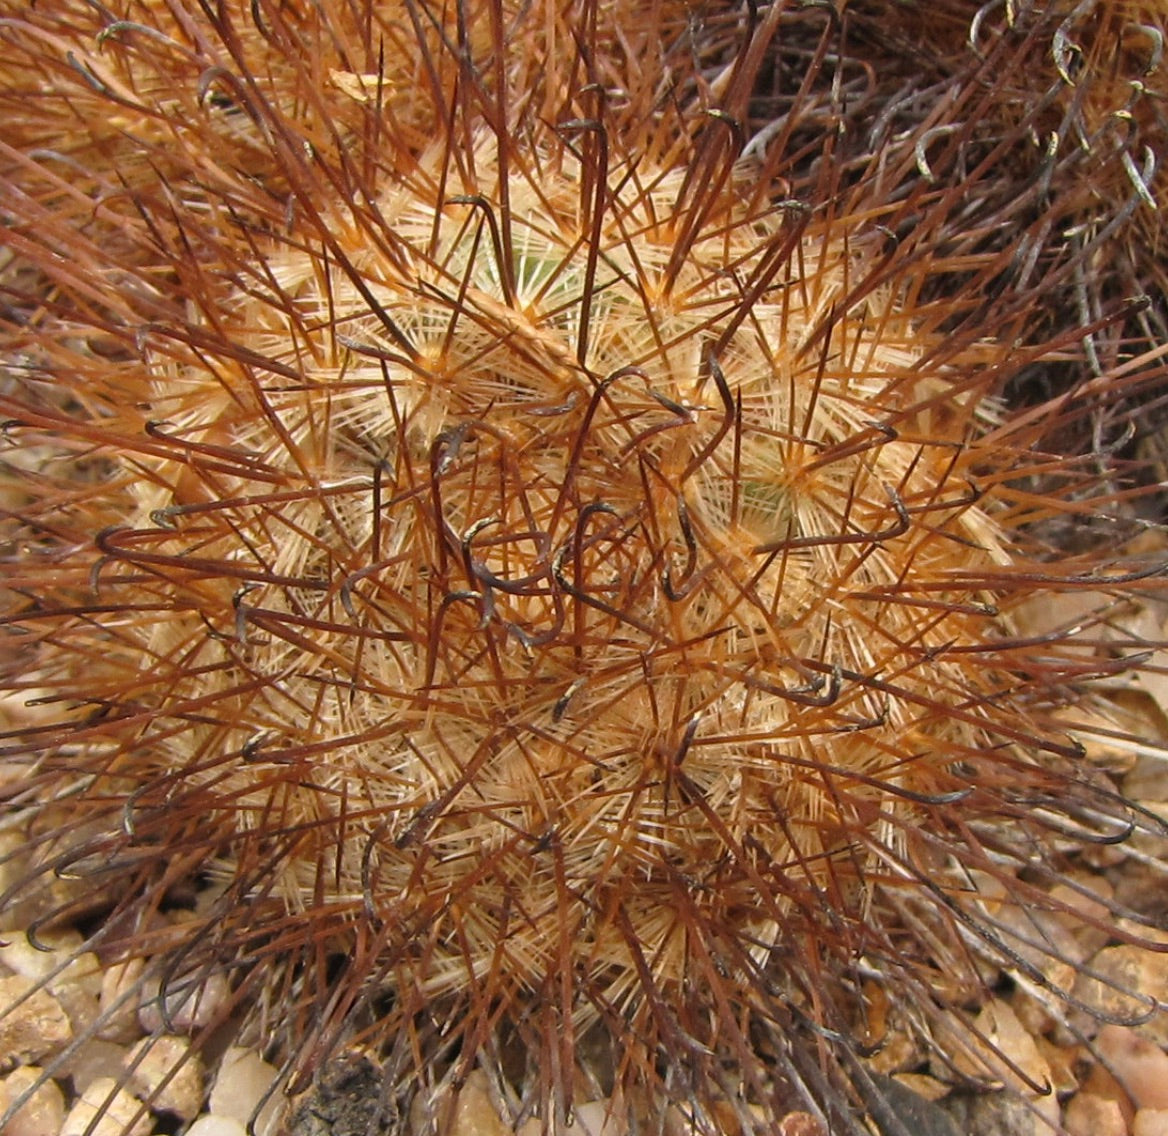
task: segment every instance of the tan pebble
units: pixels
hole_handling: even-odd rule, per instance
[[[1072,712],[1057,715],[1069,727],[1072,734],[1085,748],[1084,758],[1092,767],[1115,775],[1128,773],[1139,761],[1131,745],[1107,736],[1126,727],[1129,732],[1147,731],[1149,718],[1149,713],[1136,713],[1134,707],[1127,706],[1128,713],[1120,717],[1116,714],[1118,707],[1112,707],[1112,713],[1101,714],[1077,705]],[[1157,720],[1159,715],[1150,707],[1146,708]]]
[[[81,1093],[94,1081],[103,1078],[119,1078],[123,1072],[127,1047],[92,1036],[81,1044],[71,1053],[60,1069],[60,1076],[70,1078],[74,1092]]]
[[[67,924],[73,924],[96,912],[108,909],[113,898],[107,889],[94,887],[91,881],[79,878],[47,877],[42,875],[36,884],[23,886],[14,900],[3,911],[0,925],[11,935],[23,934],[25,928],[43,922],[42,936]]]
[[[1052,1092],[1036,1097],[1027,1097],[1028,1102],[1034,1107],[1034,1131],[1037,1136],[1046,1136],[1050,1133],[1057,1132],[1062,1111],[1062,1107],[1056,1095]]]
[[[1066,1108],[1063,1119],[1063,1128],[1068,1136],[1127,1136],[1128,1128],[1122,1109],[1116,1101],[1081,1091],[1071,1099]]]
[[[1154,878],[1158,875],[1159,862],[1158,858],[1163,848],[1163,837],[1160,830],[1146,825],[1138,826],[1133,834],[1123,845],[1126,850],[1144,853],[1155,859],[1151,865]],[[1137,806],[1162,822],[1168,822],[1168,796],[1154,799],[1131,797]],[[1163,653],[1165,662],[1168,663],[1168,653]]]
[[[67,1016],[59,1003],[47,990],[37,988],[33,979],[19,974],[0,979],[0,1068],[32,1063],[60,1048],[72,1038],[72,1030]]]
[[[664,1136],[694,1136],[700,1129],[692,1114],[688,1109],[672,1104],[666,1109],[663,1125]],[[528,1132],[525,1136],[537,1136],[537,1134]]]
[[[0,894],[8,893],[18,885],[26,876],[30,856],[28,844],[20,834],[14,831],[0,833]],[[0,928],[7,931],[27,925],[15,922],[11,911],[3,907],[0,911]],[[6,699],[0,698],[0,724],[8,717],[5,713]]]
[[[962,1049],[954,1050],[954,1068],[977,1078],[991,1077],[1006,1088],[1007,1092],[992,1094],[996,1103],[984,1102],[980,1107],[988,1115],[1009,1112],[1018,1131],[1041,1133],[1057,1130],[1061,1109],[1053,1092],[1043,1091],[1036,1094],[1033,1085],[1045,1090],[1053,1083],[1050,1068],[1031,1035],[1023,1026],[1008,1003],[999,999],[993,999],[982,1008],[975,1021],[974,1030],[987,1040],[983,1043],[971,1037],[972,1052]]]
[[[107,900],[109,894],[93,887],[91,881],[60,877],[42,871],[34,885],[29,883],[32,866],[32,854],[24,837],[18,832],[0,833],[0,894],[11,893],[19,896],[0,908],[0,926],[13,940],[24,935],[25,929],[37,922],[47,920],[52,924],[54,915],[68,908],[69,918],[79,918],[88,909],[99,906]],[[0,763],[0,785],[5,781],[9,772],[22,776],[19,763]],[[51,937],[50,930],[43,930],[42,937]],[[3,718],[2,699],[0,699],[0,722]]]
[[[1096,1063],[1091,1068],[1082,1085],[1082,1090],[1094,1096],[1115,1101],[1124,1117],[1125,1123],[1129,1129],[1134,1119],[1135,1108],[1123,1088],[1110,1072],[1101,1064]]]
[[[101,982],[99,1004],[101,1022],[96,1035],[106,1041],[127,1043],[137,1040],[143,1033],[138,1017],[139,1001],[139,986],[145,967],[144,961],[140,959],[131,959],[124,962],[113,964],[104,971]]]
[[[1093,872],[1101,874],[1107,870],[1122,865],[1128,857],[1120,844],[1092,844],[1084,848],[1078,856],[1079,861]]]
[[[1168,943],[1168,928],[1151,926],[1136,919],[1124,917],[1115,920],[1115,926],[1119,931],[1130,935],[1138,942],[1146,942],[1150,944],[1162,946]]]
[[[1130,1018],[1141,1034],[1160,1044],[1168,1043],[1168,1014],[1154,1013],[1149,1017],[1153,999],[1168,1000],[1168,957],[1131,944],[1124,944],[1102,949],[1088,962],[1088,968],[1102,976],[1098,979],[1083,973],[1077,978],[1073,993],[1077,1000],[1111,1018]],[[1102,1027],[1086,1015],[1080,1015],[1084,1020],[1080,1023],[1085,1032],[1092,1035]]]
[[[1049,979],[1062,971],[1063,965],[1081,963],[1085,957],[1081,947],[1074,937],[1063,913],[1041,910],[1024,909],[1017,905],[1004,907],[997,920],[998,930],[1009,945],[1010,949]]]
[[[1122,781],[1122,789],[1125,797],[1131,800],[1160,801],[1168,801],[1168,765],[1158,756],[1144,755],[1137,758],[1132,768],[1127,772]]]
[[[1074,880],[1078,887],[1066,882],[1055,886],[1050,893],[1051,900],[1073,909],[1059,914],[1087,957],[1102,949],[1111,938],[1110,928],[1115,919],[1103,901],[1113,898],[1114,890],[1104,877],[1085,876]],[[1098,898],[1083,894],[1079,887],[1094,893]]]
[[[185,1038],[169,1035],[142,1039],[125,1058],[125,1068],[129,1078],[129,1086],[134,1095],[147,1102],[153,1111],[172,1113],[187,1121],[195,1116],[202,1105],[204,1093],[204,1073],[201,1059]]]
[[[1141,1109],[1136,1113],[1131,1130],[1131,1136],[1168,1136],[1168,1110],[1156,1109]]]
[[[944,1098],[951,1090],[950,1086],[926,1074],[906,1073],[895,1074],[893,1079],[924,1099],[934,1102]]]
[[[1168,1055],[1158,1046],[1143,1038],[1132,1029],[1109,1025],[1101,1029],[1094,1042],[1098,1055],[1123,1086],[1137,1109],[1168,1109]]]
[[[1023,983],[1018,983],[1009,997],[1009,1002],[1019,1021],[1029,1034],[1035,1037],[1048,1033],[1057,1025],[1057,1008],[1050,1005],[1045,990],[1036,998]]]
[[[806,1112],[794,1112],[789,1114],[780,1122],[779,1129],[780,1136],[827,1136],[827,1130],[818,1118]]]
[[[255,1136],[272,1136],[276,1131],[283,1100],[278,1089],[269,1093],[278,1071],[252,1050],[244,1048],[230,1048],[223,1055],[210,1096],[209,1110],[212,1114],[237,1120],[247,1128],[260,1103],[264,1102],[254,1125]]]
[[[81,950],[84,940],[78,932],[62,930],[41,935],[35,948],[23,934],[12,937],[0,950],[0,961],[15,973],[39,980],[44,979],[50,992],[56,993],[62,985],[78,986],[94,996],[100,992],[101,973],[97,958],[93,953]]]
[[[1074,1046],[1068,1047],[1054,1044],[1045,1037],[1037,1036],[1035,1042],[1039,1052],[1047,1062],[1050,1071],[1054,1092],[1064,1098],[1075,1092],[1079,1087],[1079,1082],[1075,1072],[1075,1062],[1080,1056],[1080,1049]]]
[[[1084,948],[1071,932],[1069,917],[1062,913],[1024,908],[1016,904],[1004,908],[998,917],[996,933],[1000,934],[1009,947],[1028,966],[1003,968],[1018,982],[1011,1004],[1031,1036],[1048,1032],[1065,1012],[1065,1003],[1057,991],[1070,991],[1075,981],[1078,967],[1087,956]]]
[[[148,1136],[153,1130],[153,1122],[149,1112],[112,1078],[99,1078],[89,1086],[70,1110],[61,1129],[60,1136]]]
[[[100,1014],[99,999],[87,989],[82,986],[71,984],[66,984],[56,988],[52,991],[68,1017],[75,1036],[90,1033]]]
[[[1066,1020],[1066,1003],[1055,991],[1071,992],[1077,977],[1077,968],[1070,963],[1052,962],[1043,968],[1044,976],[1054,989],[1049,989],[1032,983],[1017,972],[1013,972],[1017,984],[1009,1001],[1021,1024],[1031,1036],[1036,1037],[1050,1032]]]
[[[976,1077],[983,1077],[988,1073],[1019,1092],[1030,1093],[1032,1089],[1002,1060],[1003,1056],[1033,1082],[1040,1086],[1050,1081],[1050,1067],[1038,1049],[1032,1036],[1022,1025],[1010,1005],[999,999],[993,999],[983,1007],[975,1022],[975,1031],[987,1039],[988,1045],[977,1045],[981,1061],[975,1060],[963,1052],[956,1055],[955,1064],[960,1070]]]
[[[890,1075],[919,1066],[922,1058],[922,1050],[915,1038],[903,1029],[892,1028],[884,1038],[880,1039],[880,1048],[867,1060],[867,1066],[874,1072]]]
[[[502,1121],[490,1097],[486,1075],[480,1070],[475,1070],[468,1077],[457,1097],[452,1121],[448,1131],[450,1136],[511,1136],[513,1130]],[[606,1130],[605,1136],[609,1136],[610,1130]]]
[[[64,1099],[61,1089],[53,1080],[45,1078],[41,1068],[29,1065],[17,1068],[0,1082],[0,1115],[4,1114],[26,1091],[32,1090],[31,1096],[9,1119],[2,1129],[4,1136],[55,1136],[61,1130],[65,1114]]]

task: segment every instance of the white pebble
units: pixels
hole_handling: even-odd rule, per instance
[[[247,1136],[246,1128],[239,1121],[229,1118],[210,1114],[200,1117],[187,1131],[186,1136]]]
[[[276,1079],[278,1071],[253,1051],[245,1048],[229,1048],[223,1056],[210,1097],[210,1112],[217,1116],[235,1119],[246,1127]],[[283,1099],[276,1089],[269,1094],[254,1126],[256,1136],[273,1136],[276,1130]]]
[[[168,982],[164,993],[157,979],[144,982],[138,1017],[143,1031],[147,1034],[156,1034],[168,1030],[190,1033],[210,1024],[222,1013],[230,997],[229,983],[224,975],[217,973],[200,980],[196,977],[177,978]]]
[[[436,1098],[425,1099],[421,1093],[415,1096],[411,1109],[409,1131],[415,1135],[434,1127],[450,1136],[512,1136],[512,1128],[503,1122],[491,1099],[487,1078],[481,1070],[473,1070],[454,1097],[450,1089],[439,1094]],[[589,1136],[588,1132],[581,1132],[579,1136]]]
[[[579,1127],[579,1136],[618,1136],[625,1128],[624,1118],[617,1112],[613,1113],[613,1102],[606,1100],[594,1100],[581,1105],[574,1109],[575,1120]]]

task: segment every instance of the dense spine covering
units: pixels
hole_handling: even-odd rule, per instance
[[[584,5],[187,5],[150,0],[117,10],[49,3],[3,24],[13,125],[3,145],[4,550],[9,821],[28,841],[5,901],[50,925],[100,913],[90,947],[107,959],[144,956],[149,980],[178,995],[224,975],[231,991],[204,1036],[230,1018],[263,1037],[296,1090],[337,1050],[364,1044],[379,1053],[394,1104],[495,1061],[503,1033],[520,1036],[529,1062],[504,1088],[514,1115],[568,1122],[580,1039],[595,1030],[611,1041],[615,1098],[635,1117],[675,1104],[699,1131],[715,1131],[714,1102],[733,1095],[743,1124],[773,1125],[792,1107],[812,1108],[850,1132],[855,1106],[882,1107],[858,1056],[875,1037],[865,1009],[884,996],[910,1004],[914,1030],[978,1001],[987,960],[1065,1004],[1078,999],[1050,980],[1039,923],[994,915],[984,896],[1019,912],[1046,909],[1069,849],[1159,828],[1089,768],[1062,711],[1091,698],[1091,681],[1139,667],[1142,646],[1106,629],[1110,603],[1159,586],[1160,562],[1126,556],[1100,535],[1140,525],[1119,462],[1043,449],[1081,413],[1149,397],[1164,375],[1156,339],[1099,359],[1099,334],[1138,319],[1146,300],[1101,295],[1087,317],[1034,319],[1096,247],[1049,236],[1079,205],[1050,204],[1023,270],[999,233],[1019,216],[996,180],[995,158],[1028,138],[1026,114],[997,141],[969,135],[982,89],[971,81],[943,120],[921,115],[875,155],[829,129],[839,88],[821,77],[847,23],[796,13]],[[763,78],[806,41],[808,63],[780,118],[748,138]],[[1017,608],[1089,592],[1098,603],[1039,636],[1018,632]],[[1026,410],[1001,397],[1043,367],[1062,373],[1082,364],[1085,382]],[[966,78],[1020,50],[1003,29]],[[1068,520],[1089,522],[1083,547],[1043,540]],[[180,923],[160,919],[196,882],[200,900]],[[89,881],[58,899],[57,876]],[[1131,215],[1150,191],[1136,178]]]

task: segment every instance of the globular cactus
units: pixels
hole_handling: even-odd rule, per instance
[[[1160,828],[1087,764],[1063,711],[1092,700],[1092,681],[1141,666],[1140,645],[1108,629],[1109,604],[1159,585],[1160,563],[1126,556],[1103,539],[1132,515],[1116,468],[1041,448],[1076,407],[1071,394],[1016,411],[1000,395],[1024,373],[1076,360],[1084,330],[1034,331],[1033,292],[1001,286],[994,255],[904,235],[959,230],[960,197],[919,184],[908,197],[887,190],[876,154],[833,181],[828,150],[808,179],[774,177],[783,156],[739,161],[759,69],[782,15],[558,5],[442,9],[391,1],[294,12],[262,2],[205,9],[149,2],[120,13],[46,4],[2,28],[23,115],[4,151],[4,559],[9,826],[22,835],[4,902],[40,927],[83,922],[101,959],[145,959],[141,988],[165,1005],[154,1032],[173,1031],[177,1006],[219,982],[223,996],[194,1028],[201,1043],[226,1024],[283,1062],[283,1087],[295,1092],[337,1052],[363,1047],[384,1062],[386,1116],[413,1099],[438,1128],[437,1089],[487,1068],[513,1120],[568,1125],[581,1076],[599,1076],[631,1127],[676,1123],[772,1130],[791,1109],[808,1109],[840,1131],[861,1131],[860,1107],[898,1131],[860,1057],[878,1040],[873,1005],[900,1002],[910,1030],[951,1036],[997,967],[1056,1004],[1083,1001],[1051,977],[1040,915],[1070,906],[1048,894],[1076,849]],[[1095,403],[1155,386],[1163,368],[1155,352],[1087,381]],[[1018,610],[1088,592],[1098,601],[1042,635],[1020,629]],[[1052,522],[1089,520],[1081,548],[1043,540]],[[611,1052],[604,1077],[589,1063],[597,1036]],[[1126,318],[1136,303],[1119,299],[1098,321]]]

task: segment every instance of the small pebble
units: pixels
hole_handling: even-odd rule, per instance
[[[35,886],[28,886],[31,857],[24,837],[17,831],[0,835],[0,894],[9,893],[11,889],[17,889],[8,903],[0,907],[0,926],[7,934],[0,937],[13,939],[24,934],[26,928],[41,920],[58,921],[61,911],[70,907],[69,916],[75,920],[107,904],[110,898],[108,891],[95,887],[92,880],[60,877],[50,873],[41,873]],[[24,776],[21,762],[0,763],[0,786],[11,778],[18,779]],[[41,933],[48,938],[52,933],[46,929]]]
[[[943,1105],[955,1122],[960,1136],[1049,1136],[1058,1131],[1057,1101],[1054,1102],[1056,1114],[1053,1121],[1035,1110],[1036,1101],[1025,1099],[1015,1092],[968,1093],[955,1093],[945,1099]]]
[[[779,1136],[828,1136],[827,1130],[818,1118],[806,1112],[791,1112],[779,1124]]]
[[[1082,1091],[1101,1098],[1114,1101],[1124,1117],[1125,1124],[1129,1130],[1133,1122],[1135,1109],[1130,1099],[1119,1083],[1104,1065],[1094,1062],[1082,1084]]]
[[[613,1114],[613,1103],[609,1100],[593,1100],[580,1105],[575,1109],[575,1120],[579,1127],[579,1136],[618,1136],[626,1130],[627,1118],[623,1118],[619,1113]]]
[[[867,1067],[880,1074],[892,1075],[916,1068],[922,1063],[922,1050],[917,1038],[906,1029],[899,1029],[894,1026],[879,1039],[880,1047],[867,1062]]]
[[[1077,1000],[1111,1018],[1130,1018],[1141,1035],[1161,1045],[1168,1043],[1168,1014],[1151,1013],[1151,999],[1168,1000],[1168,956],[1129,943],[1105,948],[1092,957],[1086,966],[1108,981],[1093,978],[1085,973],[1078,975],[1073,993]],[[1090,1036],[1100,1029],[1098,1022],[1086,1015],[1080,1015],[1083,1030]]]
[[[186,1038],[165,1035],[155,1038],[142,1039],[125,1058],[125,1066],[131,1091],[140,1099],[145,1100],[153,1111],[172,1113],[185,1120],[193,1118],[202,1106],[204,1094],[202,1062],[198,1054],[191,1050]]]
[[[24,933],[13,936],[0,949],[0,961],[13,972],[38,980],[47,979],[46,988],[52,993],[56,993],[62,985],[75,985],[95,996],[100,992],[101,976],[97,957],[91,952],[81,950],[84,940],[77,931],[59,931],[42,935],[38,940],[39,946],[35,948]]]
[[[0,1068],[10,1068],[14,1065],[31,1064],[56,1050],[72,1039],[72,1030],[67,1016],[58,1001],[45,989],[36,989],[36,981],[21,974],[0,978]]]
[[[45,1079],[2,1129],[4,1136],[54,1136],[61,1131],[65,1115],[64,1098],[60,1088],[52,1079]],[[0,1082],[0,1115],[4,1114],[14,1102],[42,1078],[43,1069],[29,1065],[17,1068]]]
[[[244,1048],[230,1048],[224,1054],[210,1095],[209,1110],[213,1115],[236,1120],[246,1128],[261,1102],[267,1098],[254,1126],[255,1136],[275,1136],[283,1099],[278,1090],[268,1093],[277,1076],[277,1070],[252,1050]]]
[[[1160,758],[1148,754],[1135,759],[1135,764],[1126,774],[1122,783],[1124,794],[1129,801],[1168,801],[1168,767]]]
[[[892,1079],[924,1099],[935,1102],[945,1097],[950,1091],[950,1086],[926,1074],[910,1073],[895,1074]]]
[[[70,1078],[74,1093],[83,1093],[93,1081],[103,1078],[118,1079],[123,1073],[127,1047],[94,1037],[83,1042],[69,1057],[60,1070],[60,1076]]]
[[[512,1136],[513,1129],[502,1121],[490,1097],[486,1077],[481,1070],[475,1070],[469,1075],[459,1091],[451,1113],[449,1096],[444,1094],[435,1100],[424,1101],[421,1094],[415,1097],[410,1117],[410,1132],[419,1133],[426,1127],[426,1117],[433,1116],[438,1118],[438,1130],[449,1136]]]
[[[0,894],[11,892],[26,877],[28,860],[30,855],[27,843],[20,833],[14,831],[0,832]],[[20,923],[13,912],[6,908],[0,908],[0,928],[12,935],[13,929],[26,927],[27,923]],[[7,711],[10,704],[9,696],[0,696],[0,724],[5,724],[11,720]],[[13,776],[19,769],[19,765],[13,762],[12,770]],[[5,775],[0,772],[0,779]]]
[[[1098,1054],[1121,1084],[1137,1109],[1168,1109],[1168,1055],[1158,1046],[1142,1037],[1132,1029],[1108,1024],[1097,1035],[1095,1043]]]
[[[74,1036],[90,1033],[100,1014],[98,997],[83,985],[68,983],[54,987],[51,991],[68,1017]]]
[[[212,1114],[208,1114],[198,1118],[186,1132],[186,1136],[247,1136],[247,1131],[243,1124],[233,1119]]]
[[[164,992],[157,980],[147,980],[143,985],[138,1017],[143,1032],[151,1035],[167,1031],[190,1033],[208,1025],[222,1013],[230,997],[229,983],[224,975],[215,973],[200,981],[192,978],[177,978],[169,982]]]
[[[1126,1121],[1118,1102],[1086,1092],[1079,1092],[1071,1099],[1065,1111],[1063,1122],[1063,1128],[1068,1136],[1127,1136],[1128,1130]]]
[[[61,1129],[60,1136],[148,1136],[153,1130],[152,1118],[147,1110],[112,1078],[100,1078],[89,1086],[70,1110]]]
[[[1048,1034],[1060,1025],[1065,1015],[1066,1004],[1053,992],[1031,983],[1015,973],[1016,985],[1010,997],[1010,1004],[1023,1028],[1034,1038]],[[1078,972],[1069,963],[1045,968],[1045,976],[1056,990],[1071,991]]]
[[[1076,914],[1060,913],[1060,917],[1068,924],[1071,933],[1080,945],[1084,957],[1088,957],[1103,948],[1110,939],[1109,927],[1115,918],[1102,900],[1113,898],[1113,888],[1104,877],[1088,875],[1072,877],[1077,887],[1070,882],[1056,885],[1050,892],[1051,899],[1072,908]],[[1099,899],[1092,898],[1090,893],[1094,893]]]
[[[960,1070],[976,1077],[984,1077],[987,1073],[1002,1080],[1007,1086],[1025,1095],[1033,1091],[1002,1057],[1006,1058],[1035,1084],[1041,1086],[1050,1082],[1050,1067],[1038,1049],[1033,1037],[1023,1026],[1009,1004],[999,999],[994,999],[986,1003],[974,1022],[976,1033],[985,1038],[988,1045],[976,1044],[976,1050],[981,1060],[974,1060],[971,1055],[959,1052],[954,1055],[954,1064]]]
[[[131,959],[110,966],[102,974],[99,1003],[101,1022],[96,1035],[106,1041],[127,1043],[137,1040],[143,1032],[138,1019],[139,1005],[139,984],[146,966],[142,959]]]
[[[1044,1034],[1055,1025],[1066,1005],[1054,991],[1070,991],[1076,979],[1077,967],[1086,956],[1084,949],[1069,930],[1067,917],[1054,912],[1025,909],[1017,905],[1005,906],[996,918],[997,932],[1027,966],[1005,968],[1018,982],[1010,1003],[1026,1031],[1033,1036]],[[1043,977],[1041,983],[1033,976],[1034,970]]]
[[[1162,835],[1159,831],[1140,825],[1124,844],[1125,848],[1145,853],[1156,858],[1162,850]],[[1154,798],[1130,797],[1138,807],[1164,823],[1168,822],[1168,797],[1164,796],[1163,786],[1168,783],[1168,773],[1166,773],[1161,785],[1160,795]],[[1136,900],[1133,905],[1138,911],[1149,912],[1157,907],[1156,898],[1146,895]],[[1153,865],[1145,864],[1145,867],[1153,867],[1153,879],[1162,879]],[[1160,652],[1165,662],[1168,663],[1168,653]]]
[[[1168,1136],[1168,1110],[1154,1109],[1142,1109],[1136,1113],[1132,1128],[1131,1136]]]
[[[1158,756],[1145,755],[1138,758],[1131,770],[1127,772],[1122,781],[1123,794],[1130,800],[1168,801],[1168,765]]]
[[[1066,1099],[1079,1089],[1079,1082],[1074,1063],[1082,1056],[1079,1047],[1056,1045],[1043,1036],[1036,1036],[1034,1040],[1038,1050],[1047,1063],[1055,1093],[1062,1099]]]

